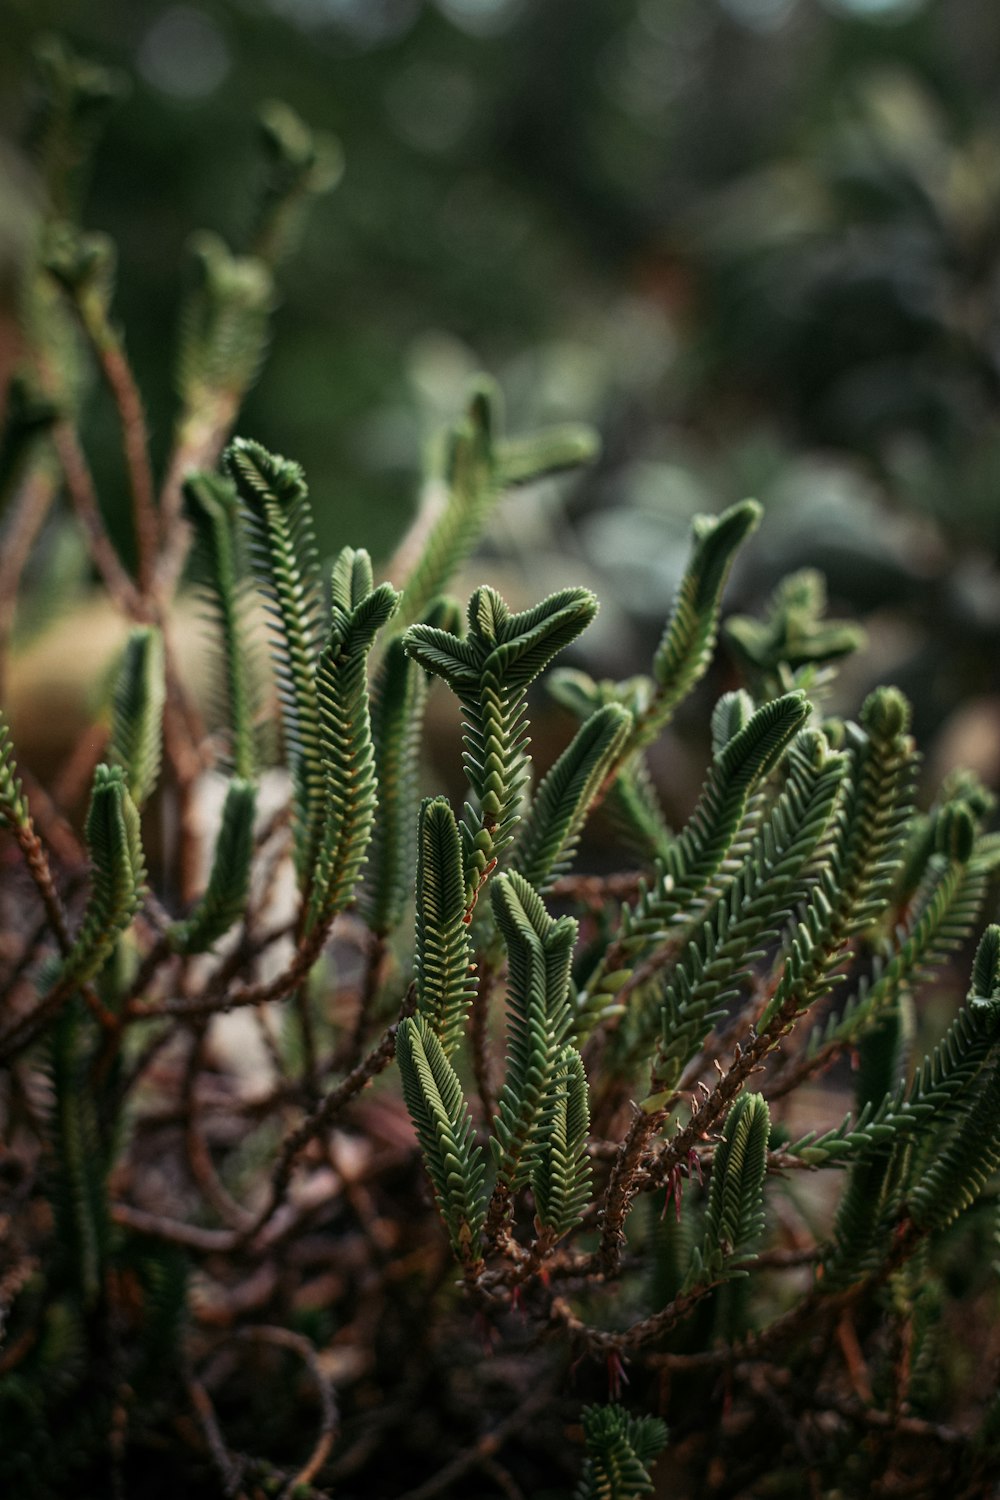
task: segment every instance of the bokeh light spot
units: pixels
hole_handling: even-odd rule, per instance
[[[420,8],[420,0],[270,0],[271,10],[290,17],[301,28],[326,33],[346,40],[352,49],[366,51],[383,46],[405,35],[416,21]]]
[[[200,99],[214,92],[229,71],[231,59],[227,42],[216,22],[201,10],[185,5],[176,5],[162,12],[146,33],[138,48],[137,65],[146,80],[161,91],[180,99]]]
[[[761,32],[769,32],[777,30],[789,20],[797,4],[797,0],[720,0],[723,9],[734,19],[749,29]]]
[[[832,9],[858,18],[891,23],[900,23],[906,21],[925,7],[927,0],[827,0],[828,6]]]
[[[459,28],[476,36],[487,36],[499,34],[511,25],[523,8],[523,0],[437,0],[438,9]]]
[[[471,122],[475,110],[476,92],[473,81],[464,73],[430,63],[414,62],[391,79],[385,90],[386,107],[397,133],[404,141],[420,150],[435,152],[446,151],[458,144]]]

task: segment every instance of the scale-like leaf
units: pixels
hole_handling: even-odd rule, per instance
[[[500,393],[492,382],[481,380],[472,389],[463,420],[447,435],[442,478],[428,488],[428,503],[401,549],[406,578],[396,629],[402,629],[425,616],[432,601],[443,592],[457,568],[472,550],[491,509],[506,489],[531,483],[552,474],[568,471],[594,460],[599,446],[591,430],[575,425],[558,426],[523,438],[505,439],[500,436]]]
[[[301,889],[310,887],[323,833],[325,793],[317,687],[317,666],[321,645],[321,587],[313,524],[302,468],[245,439],[236,439],[225,453],[226,464],[244,506],[250,529],[252,561],[258,578],[270,600],[272,650],[282,708],[287,752],[293,777],[295,800],[294,832],[296,868]]]
[[[166,693],[162,634],[154,627],[142,627],[132,631],[127,641],[114,690],[112,729],[109,750],[110,761],[124,770],[129,793],[137,808],[141,809],[154,789],[159,775],[162,750],[162,719]]]
[[[261,367],[268,342],[270,317],[275,297],[273,278],[267,265],[260,258],[233,256],[218,234],[202,231],[191,238],[187,294],[182,307],[176,379],[189,423],[197,420],[203,407],[223,392],[232,398],[234,406],[252,385]]]
[[[492,890],[493,913],[508,953],[508,1067],[491,1144],[498,1167],[498,1185],[510,1192],[527,1180],[541,1140],[550,1132],[557,1095],[554,1086],[572,1019],[567,997],[572,953],[577,934],[577,923],[571,918],[551,919],[537,893],[515,871],[498,878]]]
[[[481,1148],[475,1143],[475,1131],[458,1078],[428,1023],[420,1016],[403,1018],[398,1027],[395,1052],[400,1069],[404,1098],[415,1127],[440,1211],[446,1224],[455,1253],[464,1264],[473,1266],[480,1258],[480,1236],[485,1210],[483,1187],[485,1171]]]
[[[737,550],[759,524],[763,509],[756,501],[747,500],[730,508],[718,517],[698,516],[693,523],[693,550],[675,600],[674,608],[652,662],[656,691],[649,710],[640,722],[637,743],[646,744],[661,732],[676,708],[706,671],[716,643],[722,592]]]
[[[699,802],[686,827],[669,848],[649,887],[642,883],[636,903],[623,908],[621,938],[614,952],[631,967],[682,919],[690,917],[704,899],[707,888],[728,857],[741,828],[754,789],[775,766],[809,715],[809,705],[802,694],[794,693],[764,705],[718,750]],[[584,1038],[613,1005],[613,994],[621,985],[620,968],[615,968],[613,985],[605,955],[588,978],[576,1001],[578,1037]]]
[[[830,859],[823,864],[810,904],[792,935],[779,981],[761,1020],[760,1030],[775,1025],[787,1030],[795,1018],[827,990],[851,937],[869,928],[885,908],[902,859],[912,808],[916,755],[908,733],[909,707],[897,689],[881,688],[871,695],[862,709],[862,727],[845,726],[845,749],[851,758],[848,783],[839,806]]]
[[[464,639],[428,624],[410,626],[403,640],[409,654],[426,670],[445,679],[463,705],[465,724],[463,763],[478,805],[468,805],[462,825],[467,907],[471,913],[485,878],[512,841],[527,773],[527,729],[524,706],[525,689],[559,651],[579,634],[596,614],[597,601],[586,589],[571,589],[552,595],[530,610],[513,614],[495,590],[484,587],[474,591],[468,606],[469,633]]]
[[[128,792],[123,769],[100,764],[95,768],[92,795],[86,823],[86,839],[92,867],[92,889],[77,936],[57,969],[52,987],[65,991],[85,985],[99,973],[139,906],[145,881],[145,867],[140,838],[138,812]]]
[[[445,798],[425,799],[420,810],[417,859],[415,972],[418,1010],[439,1039],[446,1056],[450,1056],[460,1041],[473,993],[470,971],[471,949],[465,906],[465,890],[460,833],[451,808]]]
[[[551,1123],[539,1141],[530,1179],[536,1205],[536,1224],[540,1233],[556,1238],[566,1233],[581,1221],[591,1193],[592,1172],[587,1150],[590,1125],[589,1094],[582,1058],[572,1045],[562,1049],[557,1068],[550,1083]]]
[[[320,656],[316,677],[320,760],[324,775],[322,835],[310,888],[307,930],[324,927],[351,902],[371,838],[377,804],[377,785],[367,682],[367,658],[376,635],[396,609],[399,594],[387,583],[373,589],[371,563],[366,551],[344,548],[334,567],[329,641]]]
[[[846,770],[846,757],[831,751],[820,732],[803,730],[790,751],[788,783],[756,836],[741,871],[692,928],[666,985],[661,1011],[661,1035],[653,1069],[653,1092],[658,1103],[676,1086],[685,1065],[720,1018],[757,960],[807,894],[810,863],[832,819]]]
[[[229,783],[207,887],[186,919],[171,929],[170,940],[177,950],[189,954],[204,952],[229,931],[245,912],[249,889],[254,842],[254,823],[256,804],[256,790],[253,784],[237,778]]]
[[[744,1093],[737,1098],[729,1113],[713,1161],[703,1243],[693,1256],[683,1290],[715,1281],[746,1275],[745,1264],[754,1258],[752,1247],[764,1228],[763,1191],[767,1168],[767,1151],[771,1122],[766,1102],[760,1094]]]
[[[570,866],[584,821],[608,767],[615,758],[628,735],[632,724],[631,715],[619,705],[610,705],[598,711],[581,726],[574,738],[540,783],[519,834],[514,864],[536,890],[543,891]]]
[[[17,770],[9,727],[2,712],[0,712],[0,828],[4,825],[25,829],[30,825],[31,820],[27,802]]]
[[[238,523],[239,503],[234,485],[225,476],[200,472],[185,479],[184,490],[188,513],[196,529],[196,554],[207,577],[207,596],[221,636],[222,654],[222,719],[230,731],[232,742],[232,766],[235,776],[246,781],[252,778],[256,762],[254,720],[256,707],[252,649],[244,616],[242,549]]]
[[[654,1487],[649,1472],[652,1463],[667,1441],[667,1430],[663,1422],[653,1416],[634,1417],[617,1404],[588,1406],[582,1413],[587,1455],[580,1484],[574,1500],[636,1500],[640,1496],[652,1493]]]
[[[1000,1165],[1000,1039],[994,1031],[993,1043],[984,1054],[981,1067],[966,1092],[961,1112],[949,1119],[946,1112],[936,1111],[931,1118],[932,1127],[918,1143],[911,1175],[912,1187],[907,1201],[914,1223],[929,1229],[942,1229],[977,1198]],[[966,1005],[979,1011],[988,1008],[994,1021],[1000,1002],[1000,928],[991,926],[981,941],[974,964],[971,995]]]
[[[343,171],[343,154],[336,138],[324,132],[315,132],[286,103],[270,100],[258,112],[258,123],[265,164],[252,240],[257,255],[270,266],[285,258],[296,244],[308,209],[313,199],[331,190],[338,183]]]
[[[724,627],[724,637],[744,676],[759,697],[770,697],[787,688],[804,667],[813,669],[848,656],[865,644],[865,632],[852,622],[825,620],[826,586],[823,575],[812,569],[804,569],[783,579],[771,597],[764,621],[739,615],[728,620]]]

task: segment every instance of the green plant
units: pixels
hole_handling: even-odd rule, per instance
[[[923,1063],[911,1063],[917,1006],[981,925],[1000,852],[991,795],[970,776],[954,776],[920,814],[907,702],[893,687],[872,693],[854,724],[822,715],[836,660],[859,643],[851,628],[823,621],[823,591],[812,576],[786,582],[765,625],[729,624],[747,687],[723,693],[711,715],[712,757],[700,798],[682,829],[668,830],[645,755],[710,666],[732,557],[762,517],[751,501],[696,523],[689,564],[648,675],[598,683],[579,669],[549,675],[551,690],[582,722],[533,791],[528,691],[596,615],[594,595],[571,587],[518,610],[481,585],[463,612],[444,592],[505,489],[591,459],[596,444],[576,429],[505,439],[495,392],[480,383],[446,449],[444,507],[403,577],[376,585],[368,553],[350,548],[321,564],[302,470],[228,431],[262,354],[272,255],[324,154],[297,122],[270,113],[266,144],[280,158],[261,211],[275,220],[246,261],[206,242],[184,325],[178,438],[156,496],[135,383],[111,320],[108,247],[71,225],[47,226],[26,296],[35,317],[29,376],[50,404],[51,426],[26,433],[8,524],[30,535],[40,500],[68,493],[102,580],[132,625],[114,687],[105,755],[94,768],[83,842],[19,776],[7,724],[0,726],[0,816],[42,908],[40,925],[26,891],[8,910],[0,1052],[5,1071],[4,1167],[13,1189],[0,1300],[8,1345],[0,1357],[1,1473],[25,1495],[101,1490],[242,1494],[460,1494],[473,1473],[477,1490],[626,1498],[650,1492],[658,1452],[678,1494],[793,1494],[805,1463],[815,1494],[985,1493],[998,1458],[996,1411],[952,1359],[933,1393],[933,1302],[952,1338],[967,1306],[997,1293],[969,1264],[1000,1160],[1000,927],[988,926],[976,950],[969,998]],[[206,876],[196,798],[211,764],[173,641],[174,591],[190,562],[218,626],[217,714],[227,791]],[[134,566],[126,565],[102,522],[83,454],[75,370],[88,347],[118,406],[135,522]],[[460,819],[442,794],[420,798],[418,746],[431,677],[458,700],[468,798]],[[254,664],[251,582],[265,597],[289,797],[277,816],[257,815],[267,691]],[[107,86],[63,52],[50,51],[49,192],[62,209],[60,140]],[[571,871],[588,817],[598,812],[626,834],[641,866],[599,878]],[[831,1129],[814,1081],[849,1056],[859,1059],[856,1114]],[[238,1072],[228,1015],[250,1016],[262,1060],[255,1080]],[[147,873],[140,817],[158,802],[178,828]],[[278,916],[275,876],[290,863],[293,908]],[[579,1462],[564,1427],[580,1417],[587,1453]],[[637,1414],[607,1402],[629,1378]]]

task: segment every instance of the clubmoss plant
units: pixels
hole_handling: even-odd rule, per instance
[[[0,1019],[6,1243],[0,1268],[0,1472],[16,1495],[543,1495],[595,1500],[670,1495],[988,1495],[1000,1458],[993,1384],[957,1356],[998,1298],[988,1224],[1000,1160],[1000,927],[988,924],[1000,851],[991,795],[970,776],[953,776],[922,812],[908,703],[893,686],[875,689],[852,722],[823,716],[836,662],[862,643],[854,626],[825,621],[823,582],[810,572],[784,581],[765,621],[729,620],[723,632],[743,681],[706,710],[712,747],[701,794],[680,828],[669,827],[646,755],[712,665],[733,558],[764,517],[752,501],[695,522],[688,565],[647,672],[614,683],[553,663],[585,636],[599,601],[582,586],[513,605],[482,583],[463,608],[446,593],[507,490],[592,460],[597,440],[576,427],[506,438],[495,391],[480,381],[445,447],[443,508],[402,549],[404,571],[381,583],[362,548],[321,559],[302,469],[231,429],[266,347],[274,272],[310,195],[332,184],[335,150],[277,105],[263,119],[268,166],[253,242],[236,253],[202,236],[182,322],[176,443],[155,476],[136,385],[113,314],[113,254],[70,218],[84,137],[115,85],[99,71],[49,46],[40,142],[51,212],[25,286],[28,361],[4,438],[5,534],[23,560],[47,509],[65,496],[101,583],[131,625],[94,761],[83,833],[16,763],[11,731],[0,719],[0,810],[7,877]],[[129,561],[109,535],[86,461],[87,368],[103,378],[119,415],[135,536]],[[174,644],[180,580],[208,599],[217,653],[213,738],[207,740]],[[459,811],[420,766],[428,693],[453,694],[463,723],[453,754],[469,789]],[[543,685],[579,722],[550,766],[534,764],[529,729]],[[576,861],[594,815],[631,851],[614,875],[580,875]],[[281,731],[278,768],[266,764],[268,687],[255,654],[254,598],[264,606]],[[214,838],[199,819],[199,792],[212,773],[227,779]],[[971,967],[970,992],[949,1023],[940,1008],[956,960]],[[259,813],[262,770],[287,788],[278,813]],[[856,1105],[841,1124],[830,1113],[850,1083]],[[287,867],[292,909],[276,896]]]

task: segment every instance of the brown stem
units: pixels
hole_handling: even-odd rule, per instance
[[[5,970],[0,991],[0,1005],[7,1003],[12,995],[19,990],[27,972],[39,959],[51,931],[51,925],[48,915],[43,915],[23,942],[19,951],[14,952],[16,939],[11,935],[5,937],[4,946]]]
[[[63,420],[56,423],[53,429],[53,441],[62,469],[71,504],[83,528],[89,553],[117,607],[131,619],[145,621],[149,618],[149,610],[122,564],[108,534],[100,509],[90,470],[75,430],[68,421]]]
[[[309,1370],[319,1394],[321,1415],[319,1434],[310,1456],[296,1475],[290,1479],[282,1493],[281,1500],[290,1500],[297,1492],[299,1486],[309,1485],[322,1467],[330,1452],[340,1423],[332,1383],[323,1371],[313,1345],[303,1336],[283,1327],[259,1324],[236,1331],[233,1336],[242,1340],[269,1344],[296,1353]]]
[[[493,1459],[506,1440],[524,1426],[527,1419],[551,1400],[552,1390],[550,1385],[544,1384],[532,1390],[513,1412],[489,1431],[481,1436],[473,1447],[458,1455],[427,1481],[404,1494],[400,1500],[432,1500],[436,1496],[451,1490],[456,1483],[487,1460]],[[471,1490],[463,1485],[461,1492],[468,1494]]]
[[[52,992],[31,1011],[12,1022],[0,1036],[0,1058],[9,1058],[31,1042],[39,1029],[77,992],[82,992],[89,1007],[102,1025],[114,1025],[114,1019],[104,1008],[92,987],[64,982],[55,986]],[[13,832],[42,901],[48,921],[64,956],[71,951],[72,942],[61,901],[56,889],[47,855],[29,816],[26,823],[15,825]]]
[[[142,1006],[134,1002],[128,1008],[127,1019],[132,1021],[159,1016],[192,1017],[210,1015],[220,1011],[267,1003],[287,998],[307,976],[323,949],[328,934],[325,928],[317,927],[300,946],[287,970],[273,979],[227,993],[227,986],[232,977],[227,964],[220,966],[220,974],[212,979],[201,994],[190,997],[181,996]]]
[[[53,467],[49,465],[38,465],[30,472],[22,484],[11,506],[0,535],[0,701],[4,700],[7,657],[16,613],[18,586],[23,569],[57,492],[58,486]]]
[[[181,1104],[184,1121],[184,1137],[187,1162],[194,1182],[206,1200],[224,1222],[237,1231],[246,1231],[253,1219],[229,1194],[220,1179],[211,1158],[198,1117],[197,1080],[204,1060],[207,1020],[193,1024],[189,1058],[185,1069],[181,1092]]]
[[[719,1351],[709,1351],[701,1357],[704,1363],[727,1363],[739,1359],[758,1359],[765,1354],[770,1355],[796,1339],[814,1319],[831,1327],[846,1309],[857,1303],[884,1283],[916,1250],[924,1235],[905,1214],[898,1221],[891,1249],[880,1265],[863,1278],[838,1292],[825,1292],[820,1282],[798,1303],[769,1325],[734,1345]]]
[[[619,1150],[606,1191],[600,1214],[601,1229],[600,1262],[605,1275],[614,1276],[618,1272],[624,1238],[624,1224],[637,1188],[638,1175],[644,1151],[652,1135],[660,1128],[667,1118],[667,1112],[662,1110],[647,1113],[641,1110],[636,1110],[631,1126]]]
[[[312,1140],[323,1134],[346,1103],[363,1089],[368,1082],[384,1070],[395,1057],[396,1035],[399,1021],[413,1013],[416,1003],[415,989],[412,985],[398,1018],[386,1031],[378,1043],[369,1053],[326,1097],[318,1108],[304,1120],[286,1140],[274,1170],[268,1202],[258,1215],[247,1234],[247,1239],[258,1233],[272,1216],[280,1204],[290,1183],[297,1159]]]
[[[344,1064],[345,1068],[353,1068],[362,1057],[367,1029],[384,974],[387,951],[385,934],[371,934],[365,961],[364,978],[352,1033],[345,1051]]]
[[[15,826],[13,832],[40,897],[50,925],[65,956],[70,950],[72,942],[61,900],[56,889],[47,855],[30,817],[25,824]]]
[[[85,872],[88,866],[88,856],[82,842],[55,800],[22,764],[19,768],[19,774],[31,808],[33,822],[61,865],[75,872]]]
[[[483,1112],[484,1123],[488,1129],[496,1113],[496,1100],[492,1085],[489,1037],[489,1002],[497,975],[488,958],[484,957],[478,967],[479,979],[472,1007],[470,1035],[473,1071]]]
[[[46,997],[29,1012],[12,1022],[0,1035],[0,1062],[7,1063],[33,1041],[38,1032],[81,989],[79,982],[71,977],[56,984]]]
[[[587,1325],[575,1315],[564,1298],[554,1298],[550,1310],[552,1319],[566,1327],[574,1337],[590,1351],[604,1356],[620,1353],[624,1350],[639,1347],[668,1333],[694,1309],[720,1282],[710,1282],[678,1296],[661,1311],[637,1322],[627,1329],[620,1331],[603,1330]]]
[[[784,1097],[808,1079],[827,1070],[848,1048],[851,1043],[833,1041],[819,1048],[816,1053],[802,1057],[782,1069],[774,1079],[768,1083],[765,1092],[769,1101]]]
[[[133,506],[133,515],[137,552],[138,589],[145,599],[153,589],[159,532],[145,415],[140,394],[123,347],[110,330],[104,330],[105,336],[94,341],[101,368],[117,409],[122,433],[123,447]]]
[[[230,1253],[238,1242],[238,1235],[232,1230],[210,1229],[169,1218],[122,1203],[112,1203],[110,1216],[114,1222],[137,1233],[156,1238],[205,1254]]]
[[[709,1133],[719,1121],[751,1075],[759,1070],[764,1058],[776,1047],[804,1012],[797,995],[793,991],[781,1010],[774,1015],[764,1030],[758,1033],[752,1029],[744,1046],[736,1045],[733,1063],[692,1112],[688,1123],[671,1138],[646,1175],[645,1182],[654,1186],[666,1181],[670,1174]]]
[[[223,1486],[223,1492],[227,1499],[245,1500],[245,1492],[241,1489],[244,1465],[226,1447],[210,1396],[204,1386],[192,1376],[187,1383],[188,1395],[202,1431],[210,1455]]]

